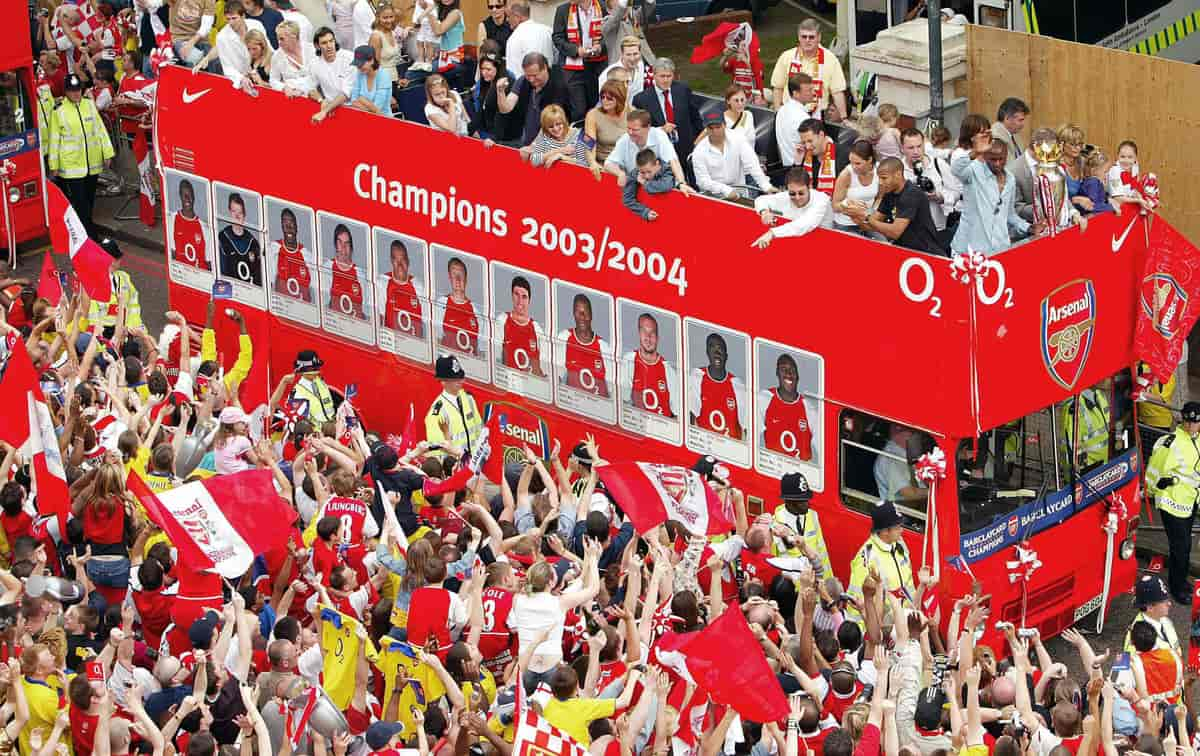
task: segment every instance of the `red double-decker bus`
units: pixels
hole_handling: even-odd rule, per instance
[[[775,508],[782,474],[800,470],[811,482],[835,571],[845,579],[852,557],[868,535],[870,510],[882,499],[900,500],[912,562],[940,571],[943,599],[964,594],[976,579],[990,596],[994,619],[1028,623],[1049,637],[1103,606],[1134,583],[1136,517],[1122,518],[1113,534],[1103,529],[1109,510],[1134,514],[1140,465],[1128,380],[1139,280],[1150,232],[1142,219],[1099,215],[1090,225],[1012,249],[974,270],[956,271],[949,261],[827,230],[753,250],[761,221],[745,207],[673,193],[648,199],[660,217],[649,224],[624,208],[611,176],[598,183],[586,170],[556,165],[550,173],[523,163],[517,153],[394,120],[343,109],[319,127],[309,123],[314,104],[268,92],[251,99],[220,78],[166,69],[158,88],[156,137],[162,164],[172,305],[200,322],[215,279],[227,280],[249,324],[258,359],[242,399],[259,402],[301,349],[318,349],[329,385],[358,384],[357,404],[374,427],[401,429],[412,404],[421,415],[438,393],[431,362],[441,352],[459,357],[479,404],[502,401],[523,407],[526,417],[508,424],[508,445],[551,436],[568,445],[593,432],[606,458],[692,464],[701,453],[720,458],[757,509]],[[230,149],[221,125],[232,116],[270,131],[253,153]],[[947,456],[947,475],[930,490],[914,479],[913,461],[936,446]],[[1081,413],[1103,407],[1104,448],[1077,455]],[[1007,574],[1019,542],[1039,553],[1042,564],[1023,586]],[[235,333],[227,322],[217,336],[227,356],[236,353]],[[235,234],[241,246],[219,251],[224,234]]]
[[[48,227],[43,192],[43,173],[37,119],[34,60],[32,54],[28,7],[22,3],[9,3],[0,14],[0,167],[0,173],[6,174],[0,185],[5,189],[0,205],[0,245],[11,249],[12,245],[44,236]]]

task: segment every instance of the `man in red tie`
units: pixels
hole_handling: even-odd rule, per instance
[[[659,58],[655,64],[654,73],[654,87],[643,90],[633,98],[633,107],[647,110],[651,115],[653,126],[661,127],[671,139],[681,163],[684,167],[689,183],[694,183],[694,178],[688,157],[698,136],[703,129],[700,112],[700,102],[688,85],[676,80],[674,63],[668,58]]]

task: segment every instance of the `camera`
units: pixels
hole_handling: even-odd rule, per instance
[[[919,162],[913,165],[913,170],[915,174],[915,183],[923,192],[930,193],[935,192],[935,186],[932,180],[923,174],[924,166]]]

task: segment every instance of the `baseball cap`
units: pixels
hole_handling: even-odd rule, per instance
[[[214,611],[209,611],[203,616],[196,620],[191,626],[188,631],[189,640],[194,647],[203,647],[207,648],[211,643],[212,635],[218,624],[219,617]]]
[[[702,116],[702,120],[703,124],[706,128],[713,125],[723,125],[723,115],[720,110],[715,109],[705,112]]]
[[[353,60],[354,67],[357,68],[368,62],[375,61],[375,49],[369,45],[361,45],[355,48]]]
[[[404,731],[404,725],[399,722],[378,721],[371,724],[367,729],[365,736],[366,743],[372,751],[384,750],[394,736]]]

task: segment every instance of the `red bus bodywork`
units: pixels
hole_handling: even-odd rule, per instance
[[[47,222],[42,188],[43,170],[37,124],[36,78],[32,54],[28,10],[24,3],[8,3],[0,14],[0,76],[15,75],[23,91],[16,104],[24,111],[24,127],[0,134],[0,162],[11,162],[15,170],[8,178],[8,191],[1,201],[7,203],[17,243],[46,236]],[[7,245],[9,239],[4,213],[0,212],[0,245]]]
[[[994,619],[1020,621],[1020,592],[1006,574],[1016,541],[1026,540],[1044,563],[1028,582],[1027,620],[1049,636],[1074,623],[1079,607],[1099,605],[1103,584],[1105,495],[1124,497],[1136,514],[1137,453],[1127,451],[1084,476],[1085,485],[1047,494],[979,532],[960,534],[955,459],[959,442],[1063,400],[1073,393],[1043,353],[1057,326],[1043,318],[1082,314],[1071,385],[1077,391],[1130,367],[1138,280],[1147,246],[1140,219],[1116,253],[1113,242],[1129,219],[1098,215],[1084,234],[1077,229],[1015,248],[993,259],[979,283],[960,283],[947,260],[820,229],[798,240],[779,240],[763,252],[749,246],[764,228],[745,207],[677,194],[648,198],[660,219],[648,224],[624,208],[612,177],[597,182],[584,170],[556,165],[549,174],[522,162],[516,152],[343,108],[319,127],[309,123],[315,105],[264,90],[256,100],[234,90],[225,79],[168,68],[158,88],[156,136],[164,169],[168,214],[178,207],[171,182],[187,175],[198,194],[213,182],[207,208],[219,210],[230,187],[314,211],[364,223],[486,259],[494,278],[507,266],[633,303],[632,307],[676,314],[687,326],[711,324],[760,345],[781,344],[819,365],[816,453],[823,461],[817,475],[808,470],[834,569],[845,580],[853,555],[868,536],[870,519],[839,496],[840,433],[845,410],[860,411],[928,431],[947,455],[948,476],[937,488],[942,607],[972,588],[972,576],[948,566],[960,554],[991,599]],[[240,305],[255,342],[256,362],[242,398],[249,408],[262,401],[300,349],[317,348],[330,386],[358,385],[357,403],[374,427],[400,432],[413,404],[420,418],[439,392],[429,361],[407,359],[326,328],[304,326],[277,314],[273,301],[268,307]],[[516,403],[540,419],[567,449],[587,432],[595,433],[604,457],[692,464],[697,450],[604,422],[477,380],[468,384],[480,405],[499,400]],[[753,466],[726,460],[736,484],[768,511],[778,504],[778,474],[761,473],[757,449]],[[192,321],[202,322],[210,291],[171,262],[171,304]],[[219,127],[233,115],[264,130],[261,150],[233,150]],[[1136,560],[1113,558],[1109,598],[1131,589]],[[217,334],[227,365],[236,352],[236,331],[225,321]],[[920,532],[905,532],[916,572],[922,545]],[[1083,279],[1086,301],[1058,302],[1077,293],[1063,287]],[[443,213],[457,201],[472,205],[451,221]],[[763,371],[755,367],[740,377],[750,386]],[[446,276],[441,268],[422,272],[425,282]],[[557,316],[547,335],[568,326]],[[1130,535],[1121,522],[1114,544]],[[420,190],[432,198],[422,213]]]

